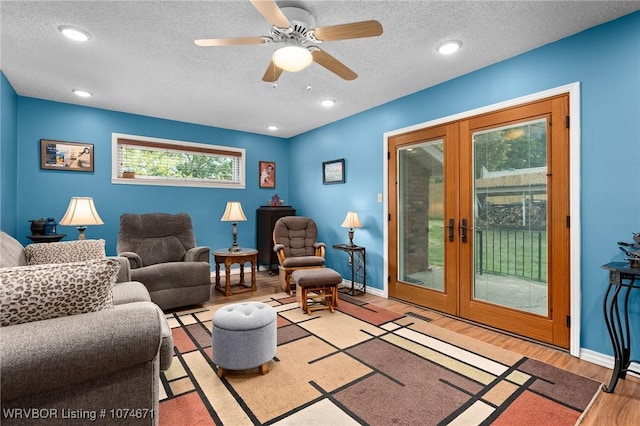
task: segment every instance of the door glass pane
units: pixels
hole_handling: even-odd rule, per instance
[[[474,249],[475,274],[474,298],[536,314],[548,316],[547,262],[547,119],[541,119],[473,133],[474,157],[474,200],[475,204]]]
[[[398,218],[399,222],[398,239],[398,280],[418,286],[444,291],[444,182],[443,176],[444,160],[444,140],[440,139],[404,147],[398,149]]]

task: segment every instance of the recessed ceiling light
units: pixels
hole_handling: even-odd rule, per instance
[[[64,25],[57,28],[59,31],[68,38],[75,41],[79,41],[83,42],[89,40],[90,36],[87,32],[80,29],[69,26]]]
[[[332,99],[325,99],[321,101],[321,105],[324,107],[331,107],[335,105],[336,101]]]
[[[267,126],[267,129],[271,131],[275,131],[279,129],[279,127],[275,125],[271,125]]]
[[[462,43],[461,41],[457,40],[451,40],[445,42],[441,44],[437,47],[437,51],[441,54],[445,54],[446,55],[451,54],[455,52],[461,47]]]
[[[73,89],[72,92],[76,95],[80,97],[84,97],[87,98],[92,96],[93,95],[89,92],[83,90]]]

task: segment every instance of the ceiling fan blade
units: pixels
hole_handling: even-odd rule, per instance
[[[316,38],[322,41],[332,41],[377,36],[381,35],[383,31],[382,25],[377,20],[370,20],[368,21],[364,21],[316,28],[313,30]]]
[[[353,80],[357,78],[357,74],[345,65],[329,54],[322,50],[318,49],[312,51],[313,60],[320,65],[344,79],[347,80]]]
[[[273,82],[277,81],[281,74],[282,74],[283,70],[275,65],[273,61],[271,61],[263,77],[262,78],[263,81],[268,82]]]
[[[246,45],[261,44],[266,43],[265,38],[258,36],[254,37],[243,37],[233,38],[211,39],[199,39],[194,41],[195,44],[202,47],[225,46],[242,45]]]
[[[291,25],[288,19],[277,5],[274,0],[250,0],[253,5],[265,19],[269,24],[282,28],[289,28]]]

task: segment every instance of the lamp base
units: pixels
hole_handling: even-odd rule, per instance
[[[232,230],[233,242],[232,246],[228,249],[230,253],[231,252],[238,252],[242,249],[238,246],[237,241],[237,222],[232,222]]]
[[[84,240],[86,239],[85,234],[85,232],[87,228],[86,226],[79,226],[77,228],[79,232],[78,240]]]
[[[354,232],[352,227],[348,233],[349,241],[349,243],[347,245],[350,247],[356,246],[355,245],[353,242]]]

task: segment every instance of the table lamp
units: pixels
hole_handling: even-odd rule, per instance
[[[98,225],[103,225],[104,223],[97,213],[92,197],[72,197],[64,217],[60,220],[59,225],[68,226],[76,226],[79,232],[78,240],[85,240],[85,232],[87,226]]]
[[[240,202],[236,201],[228,201],[222,218],[219,220],[224,221],[232,222],[232,226],[233,244],[229,249],[230,252],[237,252],[241,250],[238,246],[237,241],[237,228],[236,226],[238,221],[246,221],[247,219],[242,209]]]
[[[362,225],[357,214],[357,212],[353,211],[348,211],[345,219],[341,226],[341,227],[350,228],[348,235],[349,237],[349,246],[354,246],[353,242],[354,232],[353,228],[362,228]]]

